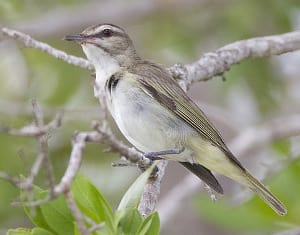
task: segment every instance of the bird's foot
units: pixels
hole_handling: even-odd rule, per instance
[[[176,149],[162,150],[164,151],[151,152],[147,152],[143,154],[145,158],[147,158],[152,161],[164,159],[161,156],[165,155],[178,154],[182,153],[184,151],[184,147]]]

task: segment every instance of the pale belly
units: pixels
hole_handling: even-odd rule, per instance
[[[172,158],[172,160],[185,161],[191,161],[191,151],[186,147],[187,139],[189,136],[198,134],[193,129],[175,116],[171,115],[170,111],[160,105],[152,98],[139,89],[135,88],[126,89],[126,84],[120,82],[118,89],[112,93],[113,98],[107,102],[111,113],[121,132],[128,140],[132,144],[138,149],[144,152],[151,152],[175,149],[186,148],[184,152],[182,154],[166,156],[165,159]]]

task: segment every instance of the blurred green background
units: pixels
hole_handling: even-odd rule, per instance
[[[83,53],[78,45],[60,40],[66,35],[79,32],[89,25],[107,22],[123,26],[131,36],[140,55],[169,67],[176,63],[192,63],[203,54],[232,42],[248,38],[283,33],[300,28],[300,2],[289,0],[244,1],[232,0],[166,0],[94,1],[72,0],[59,1],[17,0],[0,0],[0,26],[17,29],[68,53],[83,57]],[[35,49],[26,48],[20,43],[0,35],[0,127],[8,126],[17,128],[32,122],[30,102],[34,99],[39,103],[48,121],[59,111],[64,110],[63,126],[50,132],[49,149],[57,182],[63,173],[68,162],[71,148],[71,138],[75,131],[91,130],[91,121],[99,119],[101,115],[97,101],[93,96],[93,80],[89,71],[69,65]],[[292,137],[258,148],[238,157],[256,176],[263,177],[275,164],[284,164],[283,170],[271,172],[268,181],[273,192],[280,197],[289,209],[288,215],[283,218],[278,217],[256,197],[245,203],[237,206],[238,196],[246,191],[223,177],[218,177],[225,187],[225,196],[215,203],[211,201],[205,190],[199,190],[181,203],[179,211],[162,226],[162,234],[270,234],[274,231],[287,230],[300,226],[300,189],[298,180],[300,176],[300,163],[297,159],[300,153],[299,137]],[[225,74],[226,82],[216,78],[207,82],[193,85],[189,94],[207,113],[219,129],[228,143],[249,127],[256,126],[278,117],[289,117],[300,112],[300,92],[299,67],[300,54],[296,52],[277,57],[249,60],[234,66]],[[136,168],[111,168],[111,162],[118,160],[118,154],[101,152],[106,146],[89,144],[84,151],[84,159],[81,171],[97,185],[114,206],[119,201],[126,189],[139,173]],[[0,171],[15,175],[27,174],[38,152],[38,144],[34,139],[0,134]],[[19,196],[19,190],[3,180],[0,183],[0,233],[15,227],[27,227],[31,225],[21,208],[9,204]],[[187,172],[175,164],[170,162],[162,186],[162,199]],[[47,182],[43,171],[38,177],[38,184],[45,187]],[[286,163],[290,158],[295,158],[291,165]],[[117,134],[122,138],[114,126]]]

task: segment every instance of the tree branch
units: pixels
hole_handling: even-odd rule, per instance
[[[246,59],[251,58],[258,58],[282,54],[300,49],[300,30],[288,33],[264,37],[260,37],[238,41],[220,48],[214,52],[203,54],[197,62],[185,65],[178,64],[168,69],[172,76],[180,80],[179,82],[182,87],[187,88],[193,83],[199,81],[205,81],[210,79],[215,76],[220,75],[229,70],[232,65],[237,64]],[[54,48],[45,43],[40,42],[32,38],[28,35],[8,28],[2,28],[2,32],[6,35],[22,42],[26,46],[36,48],[49,54],[70,64],[91,70],[93,67],[87,60],[73,56],[68,55],[62,51]]]
[[[15,30],[10,29],[6,28],[2,28],[2,33],[21,42],[27,47],[29,47],[37,49],[47,53],[52,56],[58,59],[60,59],[70,64],[72,64],[79,67],[84,68],[91,70],[93,69],[93,67],[90,62],[85,59],[70,55],[67,54],[63,51],[54,48],[47,44],[43,42],[38,41],[34,39],[28,35]]]
[[[146,185],[138,208],[142,216],[145,217],[155,211],[156,205],[158,201],[158,197],[160,193],[160,185],[163,177],[165,173],[165,169],[167,165],[167,161],[165,160],[161,160],[157,165],[158,170],[156,175],[155,178],[150,178],[147,184]]]
[[[264,37],[260,37],[243,40],[232,43],[218,49],[214,52],[206,53],[201,56],[197,62],[185,65],[177,65],[170,68],[170,72],[174,77],[182,79],[184,82],[185,87],[189,87],[192,83],[200,81],[206,81],[217,75],[221,75],[230,69],[232,65],[237,64],[249,58],[259,58],[282,54],[300,49],[300,30],[288,33]]]

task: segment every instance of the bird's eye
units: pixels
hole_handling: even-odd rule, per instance
[[[102,35],[105,37],[109,37],[112,36],[112,30],[107,28],[102,31]]]

